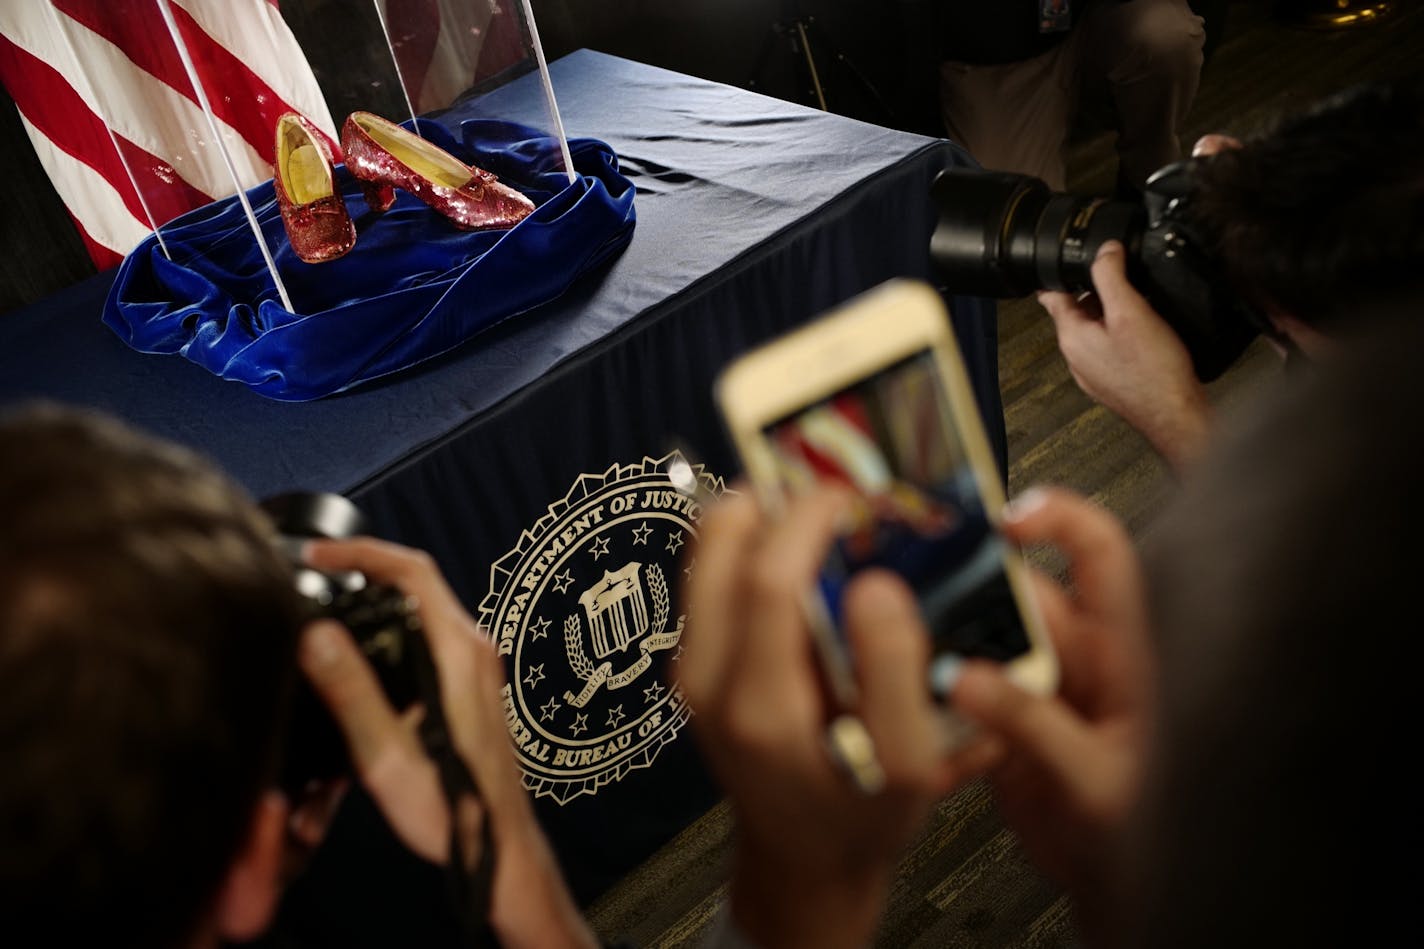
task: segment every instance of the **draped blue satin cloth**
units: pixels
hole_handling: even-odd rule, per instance
[[[386,214],[371,213],[344,164],[336,166],[336,180],[359,234],[355,248],[339,260],[313,265],[298,260],[288,241],[270,180],[247,193],[296,313],[284,309],[236,195],[195,210],[161,228],[173,260],[165,256],[152,234],[123,261],[105,306],[103,322],[133,348],[146,353],[178,353],[223,378],[245,384],[262,395],[281,402],[318,399],[413,366],[453,349],[483,330],[558,297],[578,278],[625,249],[635,225],[634,185],[619,173],[617,156],[606,143],[588,138],[569,141],[577,178],[571,184],[563,171],[556,143],[536,130],[507,121],[462,121],[458,141],[438,122],[421,120],[424,137],[466,162],[489,170],[533,199],[537,209],[510,230],[460,232],[443,216],[403,190]]]

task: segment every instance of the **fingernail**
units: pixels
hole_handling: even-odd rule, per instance
[[[1047,498],[1047,493],[1043,488],[1034,486],[1029,488],[1008,502],[1003,508],[1002,515],[1005,520],[1019,520],[1029,515],[1042,506]]]
[[[1231,137],[1216,132],[1200,137],[1194,144],[1191,153],[1193,158],[1209,157],[1234,147],[1240,147],[1240,143]]]
[[[930,669],[930,680],[933,694],[940,696],[949,696],[953,691],[963,672],[964,662],[962,658],[956,654],[946,653],[938,656],[932,661]]]
[[[337,638],[343,634],[339,627],[329,622],[319,622],[311,625],[304,632],[301,643],[301,650],[303,665],[309,668],[323,668],[331,666],[339,659],[341,652],[341,644]]]
[[[1098,259],[1111,254],[1117,254],[1125,252],[1122,244],[1115,240],[1110,240],[1103,243],[1099,248],[1095,257]]]

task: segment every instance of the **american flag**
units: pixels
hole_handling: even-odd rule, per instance
[[[0,7],[0,80],[15,102],[34,148],[100,269],[114,266],[158,224],[235,191],[230,174],[209,139],[208,124],[155,0],[6,0]],[[173,16],[205,89],[244,189],[272,177],[275,121],[288,110],[301,112],[334,139],[337,131],[304,54],[279,13],[277,0],[170,0]]]

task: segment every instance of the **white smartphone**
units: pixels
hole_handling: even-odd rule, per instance
[[[855,510],[823,567],[817,590],[807,592],[806,609],[830,684],[845,707],[855,707],[854,662],[840,628],[840,595],[856,571],[875,565],[900,573],[917,596],[931,641],[930,689],[945,700],[964,657],[986,658],[1003,663],[1007,674],[1022,687],[1045,695],[1057,687],[1058,665],[1031,592],[1026,564],[996,528],[1005,495],[942,299],[927,283],[896,279],[864,293],[812,323],[739,357],[718,376],[715,399],[749,478],[764,505],[774,516],[790,494],[827,481],[853,490]],[[952,746],[965,738],[967,728],[946,706],[945,739]]]

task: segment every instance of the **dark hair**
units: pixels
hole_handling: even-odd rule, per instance
[[[1247,141],[1242,149],[1223,152],[1200,164],[1191,212],[1205,234],[1213,235],[1213,251],[1241,292],[1258,304],[1275,304],[1294,317],[1333,333],[1348,329],[1361,302],[1410,294],[1424,302],[1424,73],[1393,82],[1362,85],[1343,92]]]
[[[0,747],[5,748],[0,797],[0,933],[44,932],[46,944],[169,946],[189,939],[245,838],[259,796],[273,776],[284,705],[293,675],[297,614],[289,576],[262,516],[240,490],[191,452],[138,435],[115,421],[55,407],[36,407],[0,420]]]
[[[1294,380],[1280,400],[1254,415],[1186,487],[1146,544],[1152,619],[1161,644],[1158,726],[1140,813],[1130,837],[1124,897],[1129,945],[1162,947],[1398,945],[1416,938],[1421,810],[1415,781],[1403,777],[1419,745],[1420,601],[1424,507],[1415,459],[1424,436],[1424,375],[1417,364],[1424,349],[1424,314],[1416,310],[1377,323],[1382,333],[1311,377]]]

